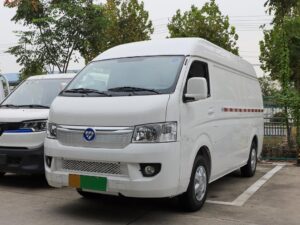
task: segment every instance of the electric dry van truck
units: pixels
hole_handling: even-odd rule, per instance
[[[263,104],[261,90],[253,66],[239,57],[205,40],[196,38],[180,38],[132,43],[115,47],[101,54],[83,69],[55,100],[51,107],[45,149],[45,162],[46,176],[50,185],[56,187],[70,186],[75,188],[83,197],[90,197],[95,194],[120,195],[130,197],[155,198],[178,196],[182,205],[189,211],[200,209],[205,202],[208,189],[208,184],[239,168],[243,176],[249,177],[254,175],[258,156],[261,154],[263,139]]]

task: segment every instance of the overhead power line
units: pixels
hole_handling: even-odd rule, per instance
[[[252,19],[250,18],[261,19],[271,19],[274,17],[271,15],[238,15],[232,16],[228,15],[229,18],[248,18]],[[161,18],[155,18],[151,20],[153,21],[157,21],[170,19],[173,17],[159,17]]]
[[[264,14],[266,15],[241,15],[229,16],[232,17],[237,18],[252,17],[274,17],[271,15]]]

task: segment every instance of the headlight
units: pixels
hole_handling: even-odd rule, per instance
[[[163,123],[149,124],[137,126],[136,125],[133,137],[132,142],[137,143],[152,143],[171,142],[175,142],[177,139],[177,122],[166,122],[168,123]]]
[[[47,138],[54,139],[56,139],[57,135],[57,125],[53,123],[48,123],[47,126]]]
[[[21,129],[27,130],[25,129],[32,130],[32,132],[41,132],[46,131],[46,125],[47,121],[45,120],[41,120],[43,121],[29,121],[23,122],[19,128],[19,129],[23,130]]]

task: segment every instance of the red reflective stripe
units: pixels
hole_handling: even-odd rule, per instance
[[[256,112],[256,113],[260,112],[264,112],[264,109],[254,109],[238,108],[230,108],[224,107],[223,110],[225,112]]]

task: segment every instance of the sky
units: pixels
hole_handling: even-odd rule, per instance
[[[216,0],[217,5],[218,4],[223,15],[228,15],[230,19],[230,23],[236,27],[236,31],[239,36],[238,45],[240,49],[240,56],[253,64],[257,72],[258,76],[263,76],[263,72],[259,66],[259,41],[263,39],[263,32],[259,27],[263,24],[269,24],[273,18],[265,13],[264,2],[267,0]],[[182,11],[189,10],[192,4],[200,8],[208,0],[144,0],[145,9],[149,11],[150,18],[153,22],[155,31],[151,39],[160,39],[165,38],[168,34],[167,25],[170,19],[176,12],[179,8]],[[18,38],[14,32],[15,31],[24,29],[21,24],[16,24],[10,20],[15,15],[15,9],[10,9],[3,6],[3,0],[0,0],[0,70],[2,73],[17,72],[21,69],[13,56],[4,52],[10,47],[17,43]],[[71,62],[69,69],[81,69],[84,65],[83,59],[78,63]],[[98,0],[101,2],[106,2],[103,0]]]

